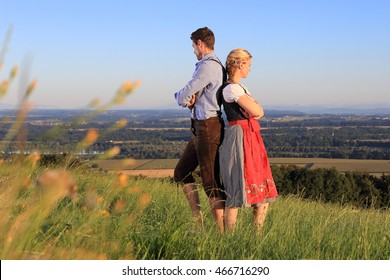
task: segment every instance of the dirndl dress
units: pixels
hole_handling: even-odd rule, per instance
[[[260,125],[258,121],[252,118],[243,120],[229,121],[229,127],[225,128],[224,139],[220,147],[220,167],[221,177],[226,193],[226,207],[248,207],[274,201],[278,194],[276,186],[274,181],[265,147],[260,132]]]

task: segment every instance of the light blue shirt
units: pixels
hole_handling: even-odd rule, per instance
[[[196,63],[196,67],[191,80],[180,90],[174,94],[176,100],[179,105],[183,107],[187,107],[187,103],[191,100],[192,95],[193,95],[199,91],[195,105],[191,111],[191,118],[201,120],[203,120],[220,115],[220,107],[217,100],[217,91],[222,86],[223,80],[223,72],[222,67],[218,62],[219,60],[213,51]],[[216,61],[212,60],[213,59],[218,60]]]

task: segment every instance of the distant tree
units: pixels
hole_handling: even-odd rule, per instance
[[[357,183],[360,188],[360,194],[359,192],[360,200],[360,205],[364,205],[365,207],[370,208],[378,207],[381,201],[380,192],[375,186],[369,176],[365,174],[362,175],[357,177],[358,181]]]
[[[390,176],[385,176],[384,174],[379,178],[375,177],[373,178],[374,182],[374,184],[381,194],[380,196],[381,200],[381,207],[388,208],[390,205]]]

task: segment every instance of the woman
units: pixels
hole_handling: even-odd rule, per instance
[[[247,77],[250,70],[252,57],[249,52],[243,49],[234,49],[229,53],[226,63],[226,67],[228,74],[228,81],[223,90],[223,105],[230,127],[226,129],[224,139],[220,149],[220,160],[221,174],[227,196],[224,221],[226,230],[234,230],[236,224],[238,209],[240,207],[253,207],[254,223],[259,233],[263,225],[268,209],[269,203],[275,200],[278,194],[272,175],[267,155],[263,141],[260,134],[260,126],[258,121],[264,114],[262,106],[251,96],[247,88],[240,83],[242,79]]]

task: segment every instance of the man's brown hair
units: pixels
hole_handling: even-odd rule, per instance
[[[191,39],[196,45],[198,40],[201,40],[209,49],[214,50],[215,39],[214,34],[209,28],[205,27],[198,29],[191,34]]]

